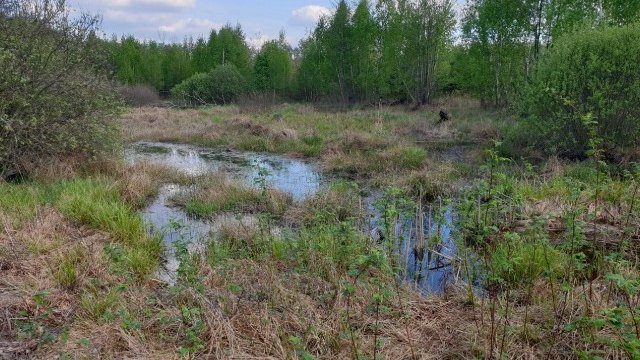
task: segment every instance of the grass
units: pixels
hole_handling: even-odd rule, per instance
[[[154,272],[159,264],[162,248],[159,241],[148,236],[142,219],[132,206],[128,204],[122,199],[117,182],[104,177],[77,178],[49,183],[0,184],[9,196],[3,198],[2,210],[8,220],[5,221],[5,231],[10,231],[33,219],[43,207],[53,207],[69,220],[108,233],[112,240],[122,244],[127,251],[128,270],[138,278],[143,278]],[[66,258],[61,261],[64,266],[60,272],[61,277],[67,276],[70,280],[73,276],[73,267],[76,262]],[[40,248],[39,244],[31,242],[30,246],[35,249]]]
[[[196,181],[195,190],[177,196],[172,200],[177,205],[183,207],[187,214],[197,218],[210,218],[215,215],[227,212],[234,213],[268,213],[276,217],[282,217],[288,205],[292,203],[291,197],[279,191],[271,189],[257,189],[239,181],[228,178],[225,174],[219,173],[201,177]]]
[[[399,107],[386,107],[363,109],[353,109],[341,112],[319,111],[310,105],[286,104],[270,109],[246,113],[236,106],[209,107],[196,110],[181,110],[146,108],[132,109],[123,119],[124,137],[131,141],[141,140],[189,143],[213,147],[233,148],[239,150],[278,153],[315,159],[320,162],[325,171],[360,180],[369,181],[378,186],[396,186],[403,183],[401,176],[415,170],[428,170],[433,164],[442,163],[441,154],[454,146],[468,145],[460,148],[463,155],[454,160],[461,162],[473,162],[472,156],[467,156],[469,146],[485,146],[491,137],[499,135],[502,128],[509,127],[510,121],[505,116],[495,112],[483,110],[477,102],[465,98],[449,97],[419,112],[411,112]],[[440,108],[446,108],[453,117],[450,123],[438,124]]]
[[[64,253],[58,260],[58,267],[54,274],[54,278],[61,287],[73,289],[78,285],[78,280],[79,266],[82,266],[82,263],[86,256],[82,247],[75,247]]]
[[[136,109],[123,120],[129,140],[175,141],[308,156],[328,171],[354,180],[337,180],[320,193],[299,203],[270,189],[252,189],[221,174],[189,179],[164,168],[142,164],[133,168],[114,162],[102,162],[89,171],[47,169],[41,179],[20,184],[0,183],[0,240],[0,305],[11,320],[9,327],[0,321],[0,335],[18,344],[36,358],[64,357],[77,358],[89,353],[103,357],[200,358],[377,358],[633,358],[638,356],[638,249],[640,209],[637,173],[592,161],[573,163],[553,158],[535,166],[501,158],[493,149],[481,154],[510,122],[498,113],[478,109],[477,103],[456,97],[419,113],[392,108],[323,112],[306,105],[280,105],[276,109],[246,114],[236,107],[214,107],[196,110]],[[394,230],[405,207],[414,212],[419,201],[424,206],[450,195],[458,226],[455,235],[460,252],[452,260],[462,279],[475,280],[478,287],[461,281],[441,296],[424,296],[396,281],[403,264],[393,246],[400,240]],[[160,263],[160,243],[147,235],[136,209],[142,207],[164,181],[190,185],[191,190],[172,200],[193,216],[215,221],[216,230],[200,252],[189,252],[187,244],[179,242],[176,250],[179,267],[177,283],[170,287],[152,278]],[[384,231],[378,239],[363,230],[370,221],[361,195],[375,186],[388,190],[382,200]],[[437,126],[432,115],[445,106],[454,120]]]

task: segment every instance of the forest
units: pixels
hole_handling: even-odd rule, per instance
[[[258,47],[252,47],[241,24],[226,23],[203,37],[188,37],[178,43],[141,40],[138,34],[104,34],[103,15],[76,12],[66,0],[0,0],[0,359],[148,358],[153,359],[640,359],[640,0],[597,0],[341,0],[296,44],[289,43],[286,30]]]

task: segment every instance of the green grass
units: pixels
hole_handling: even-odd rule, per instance
[[[204,191],[202,194],[195,194],[195,197],[188,199],[184,205],[185,211],[191,216],[199,218],[206,218],[221,212],[235,212],[261,202],[261,198],[258,191],[250,188],[232,185],[224,187],[220,192],[213,188],[214,193]]]
[[[54,278],[61,287],[72,289],[78,285],[78,279],[79,267],[85,258],[86,254],[83,248],[77,246],[65,252],[59,260],[57,270],[54,274]]]
[[[128,245],[134,245],[141,239],[145,238],[145,231],[142,219],[130,206],[121,201],[116,188],[105,181],[92,179],[69,180],[56,185],[60,187],[60,196],[55,206],[68,218],[107,232],[112,235],[114,239]]]
[[[24,222],[34,218],[37,212],[37,205],[41,202],[42,192],[42,188],[28,184],[12,184],[0,182],[0,211],[8,216],[12,221],[12,226],[19,227]],[[2,223],[0,223],[0,227],[3,227]]]
[[[121,297],[121,292],[119,288],[115,287],[106,291],[95,288],[91,288],[84,292],[81,298],[80,303],[82,310],[84,311],[88,318],[95,320],[103,319],[108,313],[112,312],[120,305]]]
[[[427,158],[427,152],[422,148],[415,146],[406,146],[395,149],[391,152],[391,157],[390,161],[398,167],[402,169],[418,169],[423,165]]]
[[[182,207],[188,215],[197,218],[209,218],[220,213],[230,212],[259,213],[267,212],[274,216],[281,217],[289,204],[291,203],[291,199],[288,195],[273,189],[266,189],[266,192],[229,179],[222,175],[213,175],[199,180],[195,191],[189,193],[177,195],[173,200],[177,205]]]
[[[108,233],[113,240],[124,245],[128,270],[137,278],[143,278],[156,271],[163,250],[160,240],[147,235],[142,218],[130,205],[124,202],[114,181],[108,178],[77,178],[48,184],[37,182],[32,182],[21,184],[0,184],[3,195],[0,199],[0,210],[9,215],[14,223],[23,223],[33,218],[41,206],[52,206],[69,220]],[[58,275],[62,286],[73,286],[73,262],[64,260]]]

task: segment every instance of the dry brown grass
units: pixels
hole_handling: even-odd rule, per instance
[[[49,208],[41,208],[34,220],[17,231],[5,222],[5,230],[0,236],[0,305],[0,338],[6,339],[15,345],[9,353],[0,340],[0,356],[14,357],[32,356],[38,344],[33,342],[30,336],[36,338],[46,331],[58,332],[74,322],[79,300],[78,289],[83,287],[93,278],[100,278],[106,281],[116,281],[107,271],[108,267],[102,256],[102,247],[107,241],[107,235],[75,227],[55,211]],[[74,286],[62,286],[57,279],[61,259],[74,251],[82,255],[75,264],[76,276]],[[27,325],[36,326],[30,332],[24,333]],[[19,337],[21,330],[15,327],[21,328],[26,340]],[[44,300],[37,300],[40,293]],[[38,319],[36,323],[30,323],[34,319]]]
[[[296,348],[289,337],[296,336],[302,339],[304,348],[319,359],[348,358],[351,351],[351,341],[344,337],[346,302],[351,302],[351,327],[357,339],[357,346],[362,353],[371,354],[374,332],[384,341],[378,352],[384,359],[406,358],[413,350],[420,358],[439,358],[469,353],[456,331],[467,328],[470,320],[462,303],[457,300],[428,299],[402,291],[402,302],[390,301],[391,311],[380,316],[378,331],[374,329],[374,318],[368,309],[374,287],[363,282],[352,299],[348,300],[336,285],[316,277],[290,272],[286,264],[267,261],[238,260],[223,269],[213,268],[203,262],[199,271],[206,291],[201,293],[188,288],[177,294],[169,293],[153,281],[119,290],[115,302],[108,305],[106,314],[115,314],[115,321],[90,311],[82,299],[90,294],[101,294],[93,303],[108,297],[107,293],[128,281],[111,272],[102,248],[110,240],[103,234],[75,228],[52,209],[42,209],[34,221],[17,232],[10,229],[0,236],[0,261],[2,273],[0,280],[0,307],[2,311],[0,353],[4,357],[49,358],[61,353],[75,359],[90,353],[100,358],[176,358],[178,348],[188,343],[185,333],[191,324],[180,320],[183,307],[198,306],[208,329],[199,336],[205,347],[198,352],[198,357],[221,359],[232,358],[264,358],[285,359],[296,357]],[[78,284],[72,288],[59,286],[55,281],[56,260],[72,247],[81,247],[83,256],[78,267]],[[58,338],[45,346],[36,340],[46,332],[58,333],[67,328],[65,339]],[[118,314],[128,314],[140,324],[138,330],[126,328]],[[35,326],[36,332],[20,338],[22,325],[30,322]],[[44,300],[38,300],[38,294],[44,294]]]
[[[138,163],[134,165],[119,166],[117,169],[117,185],[120,189],[123,199],[130,204],[141,207],[152,197],[156,194],[161,185],[165,183],[190,184],[195,180],[172,168],[166,166],[150,163]]]
[[[268,213],[277,217],[282,216],[288,207],[292,204],[293,200],[289,194],[272,188],[261,190],[230,177],[224,173],[213,173],[194,179],[194,186],[192,190],[178,195],[172,199],[173,203],[186,209],[191,215],[199,217],[208,217],[226,212],[243,213],[247,214]]]
[[[211,122],[211,114],[202,110],[189,109],[177,110],[168,108],[146,107],[130,109],[121,119],[123,134],[125,138],[130,141],[144,140],[148,141],[171,142],[180,142],[190,138],[199,138],[212,140],[216,140],[220,137],[219,125]]]
[[[205,311],[208,326],[216,331],[209,332],[207,342],[209,347],[206,353],[216,359],[231,358],[264,358],[285,359],[303,355],[300,351],[306,351],[318,359],[350,358],[354,349],[350,335],[353,331],[357,351],[372,357],[374,336],[381,340],[377,353],[382,359],[409,359],[413,353],[420,359],[434,359],[462,357],[471,355],[465,329],[471,326],[473,319],[461,301],[455,298],[447,299],[429,299],[401,290],[401,298],[391,298],[388,303],[389,311],[380,315],[377,330],[375,326],[376,319],[370,308],[371,297],[377,288],[364,282],[357,287],[355,294],[350,299],[333,283],[311,276],[286,271],[283,264],[269,264],[247,260],[236,260],[232,266],[226,267],[225,275],[221,277],[216,269],[206,266],[201,270],[207,290],[203,296],[196,296],[196,300]],[[295,346],[292,336],[300,339],[301,344]],[[346,322],[348,307],[350,320]]]
[[[283,218],[284,222],[290,226],[311,226],[318,222],[337,223],[354,219],[360,219],[364,218],[364,211],[361,204],[354,201],[354,194],[347,193],[343,191],[327,190],[307,199],[288,208]]]

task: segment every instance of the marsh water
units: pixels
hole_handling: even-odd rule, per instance
[[[204,148],[188,145],[167,143],[137,142],[126,149],[125,156],[129,163],[147,162],[169,166],[187,175],[202,175],[221,171],[229,174],[237,181],[250,186],[267,186],[290,194],[295,201],[301,201],[316,194],[324,188],[329,181],[315,165],[302,160],[279,155]],[[452,261],[456,254],[456,248],[452,239],[453,217],[452,209],[448,208],[439,217],[440,221],[434,221],[434,212],[429,210],[419,217],[423,221],[423,226],[416,226],[416,218],[406,217],[397,224],[396,232],[401,240],[393,246],[404,263],[402,277],[418,290],[424,293],[442,293],[454,277]],[[152,232],[162,234],[167,250],[165,270],[158,276],[171,284],[174,280],[178,264],[172,252],[176,241],[185,241],[195,248],[217,228],[216,220],[208,221],[198,220],[188,216],[185,212],[171,203],[170,199],[181,192],[188,191],[188,187],[170,184],[161,188],[158,196],[141,212]],[[371,221],[369,231],[375,232],[381,213],[373,206],[380,192],[372,192],[372,195],[365,199],[366,208]],[[438,243],[427,248],[416,246],[422,237],[416,235],[419,231],[430,239],[437,237]]]

